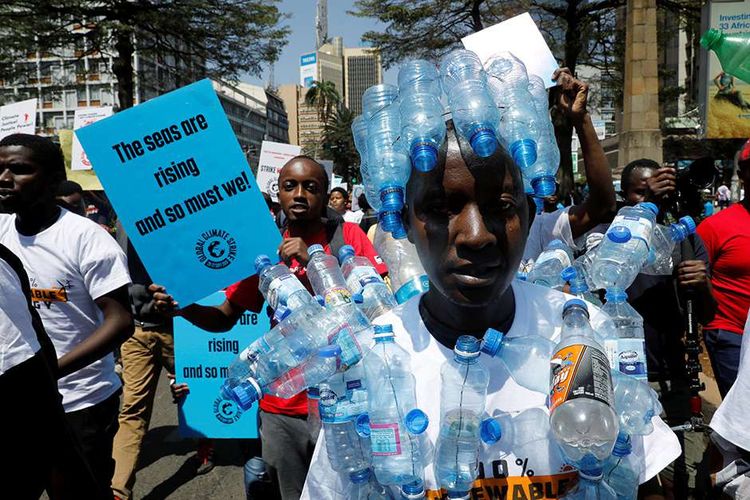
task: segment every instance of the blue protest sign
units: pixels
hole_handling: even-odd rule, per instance
[[[189,393],[180,403],[178,414],[180,434],[186,437],[230,438],[258,438],[257,405],[244,413],[233,401],[224,399],[220,395],[220,388],[227,375],[227,367],[243,349],[270,329],[270,321],[264,311],[258,314],[246,312],[241,317],[236,326],[228,332],[218,334],[205,331],[178,317],[174,323],[175,369],[176,383],[188,383]],[[198,302],[204,305],[218,305],[225,301],[224,293],[218,292]]]
[[[275,255],[281,238],[226,116],[209,80],[202,80],[80,129],[76,133],[126,231],[154,282],[164,285],[180,304],[184,306],[253,274],[253,261],[258,254]]]

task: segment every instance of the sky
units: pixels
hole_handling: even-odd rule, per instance
[[[285,24],[292,30],[288,38],[288,42],[274,66],[275,72],[275,84],[279,86],[285,83],[299,83],[299,58],[302,54],[311,52],[315,50],[315,30],[316,0],[282,0],[279,5],[280,11],[290,15]],[[353,10],[354,0],[328,0],[328,30],[329,38],[342,35],[345,47],[357,47],[362,46],[361,37],[366,31],[383,29],[383,25],[373,19],[357,17],[347,14],[347,10]],[[268,81],[268,70],[260,78],[248,75],[243,78],[246,82],[264,86]],[[385,81],[389,83],[395,83],[397,70],[392,69],[385,74]]]

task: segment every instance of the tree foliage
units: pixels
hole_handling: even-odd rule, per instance
[[[333,160],[334,164],[334,172],[343,177],[345,182],[350,183],[353,178],[358,177],[358,169],[357,165],[359,157],[354,145],[353,136],[351,128],[354,117],[354,113],[344,106],[339,106],[326,123],[324,127],[322,140],[323,154],[324,158]]]
[[[320,121],[327,123],[341,104],[342,99],[333,82],[327,81],[313,81],[305,96],[305,103],[316,108]]]
[[[0,4],[0,22],[4,45],[0,50],[0,77],[13,80],[23,68],[13,62],[29,53],[36,51],[70,60],[72,53],[78,58],[101,55],[114,58],[111,70],[117,78],[120,108],[132,106],[134,90],[132,55],[136,52],[159,63],[175,87],[205,76],[235,80],[242,73],[259,74],[265,64],[276,61],[290,31],[282,24],[285,17],[277,8],[278,0],[6,0]]]

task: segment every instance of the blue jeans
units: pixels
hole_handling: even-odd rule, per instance
[[[710,360],[721,396],[724,398],[733,384],[737,376],[739,364],[742,335],[722,329],[716,329],[714,330],[704,330],[704,338]]]

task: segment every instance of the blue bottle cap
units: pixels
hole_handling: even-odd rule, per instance
[[[374,325],[374,332],[376,335],[383,334],[389,334],[387,333],[393,334],[393,328],[391,324],[385,324],[381,325]]]
[[[371,433],[370,426],[370,420],[367,414],[363,413],[363,414],[358,415],[355,421],[355,430],[359,436],[365,438],[369,438]]]
[[[495,418],[487,418],[481,423],[480,436],[483,442],[490,445],[497,443],[502,437],[502,429],[500,424]]]
[[[414,499],[424,498],[424,485],[422,479],[418,479],[413,482],[406,484],[400,486],[401,492],[403,497],[411,500]]]
[[[562,314],[565,315],[567,311],[573,308],[579,308],[583,310],[588,317],[588,309],[585,302],[580,299],[570,299],[564,305]]]
[[[336,345],[330,345],[319,348],[317,352],[318,356],[324,358],[333,358],[338,356],[341,354],[341,350],[340,346]]]
[[[257,384],[251,379],[233,387],[225,381],[221,391],[222,395],[225,399],[231,399],[244,411],[249,410],[255,402],[259,400],[261,396],[260,389]]]
[[[629,241],[632,236],[630,231],[627,227],[621,226],[616,226],[610,228],[606,233],[607,237],[612,241],[616,243],[625,243]]]
[[[493,131],[487,128],[482,128],[473,133],[469,141],[474,152],[479,156],[485,158],[491,156],[495,151],[497,147],[497,139]]]
[[[356,294],[352,294],[351,298],[355,304],[362,304],[364,300],[362,293],[354,293]]]
[[[350,257],[355,256],[355,252],[354,248],[350,245],[343,245],[339,250],[338,254],[339,262],[342,263]]]
[[[509,148],[511,154],[518,167],[523,171],[527,171],[537,160],[537,146],[535,141],[531,139],[522,139],[512,143]]]
[[[478,356],[480,351],[480,341],[475,337],[467,335],[463,335],[458,338],[454,348],[454,353],[459,356],[468,358],[472,358]]]
[[[628,296],[625,290],[617,288],[607,289],[605,294],[605,298],[607,302],[621,303],[626,301]]]
[[[257,273],[258,272],[273,264],[268,255],[262,254],[257,256],[254,262],[254,266]]]
[[[565,281],[570,282],[576,279],[578,274],[576,270],[573,266],[568,266],[561,271],[561,278]]]
[[[611,454],[617,457],[623,457],[629,455],[632,451],[632,445],[630,436],[623,432],[619,432],[615,445]]]
[[[400,224],[390,232],[393,238],[398,240],[401,239],[405,239],[408,235],[406,230],[402,223],[398,223]]]
[[[320,253],[325,251],[323,246],[319,244],[314,244],[308,247],[308,255],[311,256],[315,254]]]
[[[502,342],[504,334],[494,329],[490,328],[486,332],[483,338],[481,348],[482,352],[489,355],[493,357],[497,355],[500,351],[502,347]]]
[[[280,322],[287,318],[291,313],[292,311],[288,307],[281,305],[277,308],[277,309],[274,314],[274,318],[276,322]]]
[[[307,389],[307,393],[309,398],[314,399],[316,399],[320,397],[320,388],[317,386],[312,386]]]
[[[383,186],[378,193],[381,200],[381,209],[383,212],[390,211],[400,212],[404,205],[404,191],[403,187],[396,185],[389,186]]]
[[[318,303],[319,305],[324,307],[325,305],[325,298],[320,295],[315,295],[314,298]]]
[[[556,184],[554,176],[543,176],[531,180],[531,184],[534,190],[536,196],[541,198],[553,195],[556,190]]]
[[[693,218],[689,216],[684,216],[679,219],[680,223],[684,226],[687,231],[688,235],[694,234],[696,230],[696,226],[695,222]]]
[[[421,409],[413,409],[404,416],[406,429],[410,434],[417,435],[423,433],[427,428],[429,424],[429,418]]]
[[[371,472],[369,468],[367,468],[362,470],[355,472],[350,473],[349,478],[351,482],[355,484],[359,484],[366,483],[370,478]]]
[[[434,145],[419,141],[411,147],[410,158],[415,169],[421,172],[428,172],[434,169],[437,164],[438,154],[437,148]]]
[[[659,211],[657,205],[651,202],[642,202],[637,205],[642,208],[650,211],[655,215],[657,215]]]

